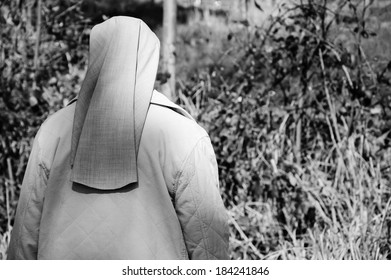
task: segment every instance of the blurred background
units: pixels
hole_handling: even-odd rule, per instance
[[[87,66],[89,33],[92,26],[114,15],[127,15],[141,18],[154,30],[162,42],[162,56],[156,87],[190,112],[209,133],[218,158],[221,192],[230,217],[230,253],[232,259],[391,259],[391,3],[387,0],[223,0],[83,0],[0,0],[0,259],[5,259],[20,189],[33,138],[46,117],[63,107],[78,94]]]

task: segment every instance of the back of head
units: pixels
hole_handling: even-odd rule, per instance
[[[78,98],[75,114],[72,137],[71,164],[73,181],[96,189],[116,189],[137,181],[137,154],[143,128],[153,90],[159,59],[159,40],[144,22],[135,18],[119,16],[111,18],[93,28],[90,35],[89,67]]]

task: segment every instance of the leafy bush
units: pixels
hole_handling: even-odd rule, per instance
[[[247,25],[221,23],[180,25],[178,38],[179,102],[209,131],[218,160],[223,198],[231,217],[231,257],[237,259],[391,259],[390,167],[391,163],[390,136],[391,116],[389,94],[391,79],[391,64],[387,55],[391,49],[384,44],[388,35],[387,29],[375,30],[366,14],[368,7],[352,1],[316,1],[299,1],[291,6],[281,6],[280,12],[261,28]],[[0,120],[1,124],[0,177],[0,258],[4,258],[22,177],[28,156],[32,138],[47,115],[57,110],[78,92],[86,65],[88,32],[92,22],[83,15],[79,1],[50,0],[42,3],[41,31],[37,29],[39,18],[36,13],[38,7],[19,1],[3,1],[0,5],[0,58]],[[41,39],[37,50],[37,33]]]
[[[255,28],[244,38],[240,32],[232,37],[241,42],[232,52],[240,55],[231,66],[216,63],[206,73],[195,76],[195,82],[187,82],[182,88],[182,103],[195,112],[210,133],[217,154],[225,202],[231,213],[233,258],[325,258],[366,259],[391,258],[390,231],[390,214],[389,163],[390,153],[388,133],[390,129],[389,98],[390,64],[387,60],[369,61],[362,43],[374,33],[366,27],[365,9],[348,1],[340,1],[338,6],[327,5],[327,1],[309,1],[281,8],[279,15],[271,20],[266,29]],[[199,92],[204,92],[203,99],[199,100]]]

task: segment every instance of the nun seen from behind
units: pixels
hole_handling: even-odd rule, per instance
[[[159,41],[155,35],[141,20],[128,17],[114,17],[92,28],[90,36],[90,53],[88,70],[77,100],[48,118],[41,127],[35,139],[23,182],[8,254],[8,259],[228,259],[228,238],[227,215],[219,191],[216,158],[207,133],[192,118],[187,112],[153,89],[158,65],[159,53]]]

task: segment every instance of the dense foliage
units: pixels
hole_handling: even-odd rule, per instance
[[[330,258],[364,259],[391,258],[390,227],[390,136],[390,92],[391,65],[388,57],[372,53],[368,57],[364,49],[376,35],[365,15],[368,6],[361,7],[348,1],[341,1],[335,6],[326,5],[328,1],[311,1],[284,8],[267,26],[252,29],[243,37],[242,30],[228,34],[227,39],[232,48],[227,51],[236,55],[231,63],[226,60],[212,64],[208,72],[204,72],[183,87],[184,105],[188,107],[189,97],[193,100],[192,108],[198,108],[198,118],[208,128],[217,153],[225,202],[232,216],[233,235],[231,244],[234,258]]]
[[[178,43],[179,101],[209,131],[218,159],[223,197],[231,218],[231,258],[366,259],[391,258],[391,231],[390,146],[391,111],[390,102],[391,64],[384,52],[376,51],[372,41],[387,39],[380,37],[382,30],[376,30],[365,12],[370,8],[347,0],[329,5],[330,1],[316,0],[283,7],[263,27],[256,27],[246,22],[226,24],[225,20],[211,24],[194,23],[179,26]],[[47,115],[57,110],[78,92],[86,65],[89,28],[93,22],[82,10],[80,1],[47,0],[39,10],[35,1],[2,1],[0,8],[0,31],[2,38],[0,44],[0,141],[0,238],[0,255],[5,252],[21,182],[33,136]]]

